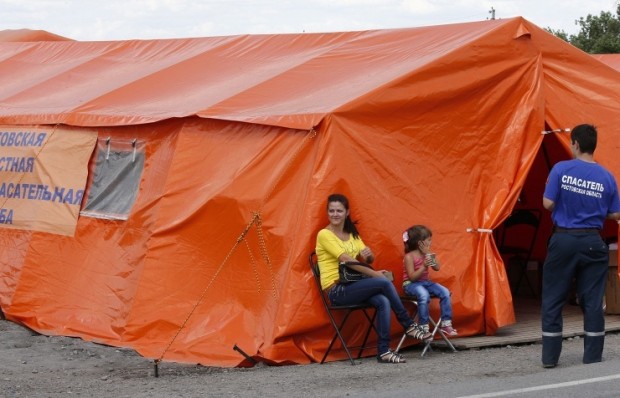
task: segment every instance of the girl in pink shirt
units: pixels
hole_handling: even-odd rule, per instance
[[[430,229],[422,225],[414,225],[403,233],[404,248],[405,254],[404,258],[403,289],[406,294],[417,298],[418,306],[418,320],[421,327],[428,331],[430,297],[438,297],[440,301],[441,320],[440,328],[443,333],[450,336],[454,336],[458,333],[452,326],[452,311],[450,293],[448,289],[440,284],[429,280],[429,268],[439,272],[440,265],[435,258],[435,254],[431,252],[432,233]]]

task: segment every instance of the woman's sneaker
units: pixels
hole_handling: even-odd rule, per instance
[[[407,336],[420,340],[426,340],[432,337],[431,333],[427,330],[425,330],[421,327],[415,323],[408,328],[407,328],[406,332],[405,332]]]
[[[458,334],[457,330],[452,327],[452,325],[451,321],[442,321],[440,327],[440,329],[445,335],[450,336],[457,336]]]

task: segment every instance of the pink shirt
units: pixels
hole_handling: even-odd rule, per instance
[[[424,270],[420,277],[416,280],[416,282],[421,281],[426,281],[430,280],[429,276],[429,272],[427,268],[424,267],[424,258],[422,257],[416,257],[418,258],[414,258],[414,271],[416,271],[421,268],[424,268]],[[403,266],[403,280],[408,282],[409,278],[405,266]]]

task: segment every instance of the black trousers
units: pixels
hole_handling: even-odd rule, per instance
[[[574,277],[576,281],[577,296],[584,315],[584,363],[601,362],[605,333],[603,300],[608,269],[608,247],[599,234],[595,231],[580,231],[578,232],[555,232],[549,240],[548,251],[543,270],[542,311],[542,364],[557,364],[561,353],[563,324],[562,312]]]

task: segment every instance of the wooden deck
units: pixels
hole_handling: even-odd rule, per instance
[[[540,300],[533,298],[524,298],[520,297],[515,299],[515,309],[516,323],[512,325],[500,328],[494,336],[488,336],[482,335],[476,336],[451,338],[451,341],[457,349],[466,349],[482,347],[502,346],[528,343],[541,342]],[[575,305],[566,304],[563,311],[564,319],[564,327],[563,334],[564,338],[584,335],[583,326],[583,316],[580,307]],[[613,315],[607,314],[605,321],[606,332],[616,331],[620,331],[620,315]],[[437,340],[434,344],[440,346],[445,344],[442,340]]]

